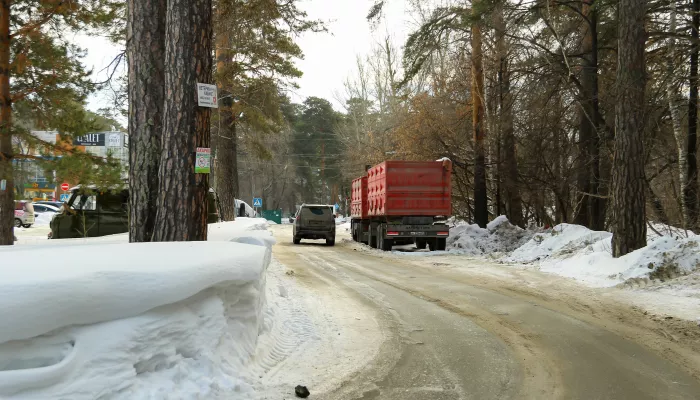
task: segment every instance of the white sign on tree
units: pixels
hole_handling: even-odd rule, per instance
[[[218,108],[218,103],[217,98],[218,94],[216,85],[200,83],[197,83],[198,101],[198,105],[201,107]]]

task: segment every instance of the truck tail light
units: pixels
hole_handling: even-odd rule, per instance
[[[437,232],[437,235],[444,236],[449,236],[449,232],[447,231],[443,231],[445,232]]]
[[[387,234],[387,236],[398,236],[399,234],[399,232],[395,231],[388,231]]]

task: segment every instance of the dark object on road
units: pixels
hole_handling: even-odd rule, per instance
[[[450,228],[444,223],[452,213],[451,200],[451,186],[452,164],[447,158],[436,161],[386,161],[368,169],[366,176],[355,179],[352,183],[351,200],[351,229],[353,241],[369,244],[373,248],[390,251],[394,245],[414,244],[419,250],[429,247],[431,251],[445,250]]]
[[[328,246],[334,246],[336,235],[336,226],[333,214],[333,206],[329,205],[311,205],[303,204],[296,215],[293,227],[293,243],[298,244],[304,239],[325,239]]]
[[[303,398],[307,398],[310,394],[309,390],[304,386],[298,385],[295,389],[295,393],[297,397]]]

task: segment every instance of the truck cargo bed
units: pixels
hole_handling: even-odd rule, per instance
[[[369,169],[367,180],[367,216],[372,217],[421,216],[450,216],[452,212],[451,201],[451,180],[452,166],[450,160],[429,162],[421,161],[386,161]]]

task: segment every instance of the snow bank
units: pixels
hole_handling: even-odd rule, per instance
[[[576,279],[592,286],[600,287],[613,286],[631,279],[666,279],[689,273],[697,269],[700,264],[700,236],[691,236],[686,238],[666,236],[652,238],[646,247],[616,259],[611,256],[611,233],[592,231],[582,226],[566,224],[560,224],[548,231],[537,234],[529,241],[501,260],[513,263],[529,263],[538,262],[540,270]]]
[[[183,243],[111,244],[97,240],[92,244],[65,246],[58,258],[54,247],[16,248],[3,254],[4,263],[0,270],[0,320],[13,322],[0,324],[0,398],[21,399],[63,398],[80,399],[109,398],[126,399],[167,398],[176,393],[178,398],[210,398],[222,393],[231,398],[246,398],[252,389],[250,378],[245,376],[245,363],[255,354],[257,339],[263,328],[265,272],[270,260],[270,246],[274,241],[269,233],[260,229],[261,220],[249,221],[243,219],[210,227],[210,242]],[[29,256],[33,259],[51,259],[50,267],[25,264]]]
[[[550,230],[540,233],[535,234],[530,240],[516,250],[504,261],[520,263],[528,263],[548,258],[552,256],[563,256],[572,254],[584,247],[602,240],[609,240],[613,234],[606,232],[600,232],[592,231],[582,226],[569,224],[560,224]]]
[[[448,238],[448,251],[469,255],[493,255],[511,252],[527,241],[533,234],[533,232],[522,229],[511,224],[505,216],[500,216],[488,224],[486,229],[481,228],[475,224],[457,223],[454,227],[450,229],[450,235]]]
[[[87,324],[137,315],[158,306],[174,303],[192,296],[209,287],[234,282],[243,282],[259,279],[269,261],[269,250],[259,246],[254,247],[231,243],[185,242],[181,243],[151,243],[72,246],[62,249],[60,257],[56,257],[56,252],[45,248],[22,248],[4,255],[7,265],[22,265],[21,268],[4,267],[0,269],[0,321],[13,321],[12,324],[0,324],[0,342],[33,337],[63,326],[78,324]],[[53,260],[51,263],[27,263],[22,261],[29,259]]]

